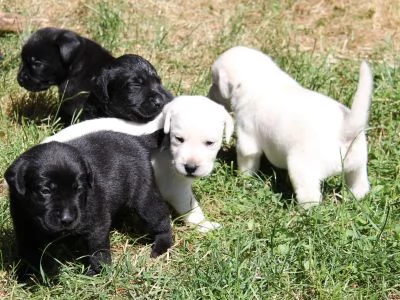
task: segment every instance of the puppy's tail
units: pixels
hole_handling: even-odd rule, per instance
[[[356,92],[353,101],[350,112],[345,116],[344,125],[344,137],[348,139],[353,139],[363,130],[364,130],[368,123],[371,100],[373,89],[373,78],[371,70],[367,62],[363,61],[360,67],[360,75]]]

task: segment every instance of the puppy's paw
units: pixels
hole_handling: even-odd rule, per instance
[[[222,225],[218,223],[205,220],[195,225],[197,225],[197,230],[200,232],[204,233],[208,232],[212,230],[218,229],[222,227]]]
[[[166,232],[168,233],[162,233],[155,236],[155,241],[153,245],[152,246],[152,250],[150,256],[151,258],[155,258],[165,253],[172,246],[173,242],[171,232]]]
[[[369,193],[370,189],[370,186],[367,181],[366,183],[352,186],[350,189],[352,193],[357,200],[359,200],[363,198]]]
[[[100,272],[96,272],[96,271],[92,269],[88,269],[85,274],[87,276],[94,276],[98,274]]]
[[[299,203],[298,205],[305,210],[309,210],[313,207],[317,206],[321,203],[319,202],[305,202],[303,203]]]

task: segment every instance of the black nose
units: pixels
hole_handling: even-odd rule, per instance
[[[154,106],[159,107],[161,106],[161,102],[159,97],[155,96],[154,97],[150,97],[152,98],[150,99],[154,105]]]
[[[64,210],[62,213],[60,220],[63,225],[66,226],[70,225],[73,221],[74,219],[70,211],[71,210]]]
[[[185,164],[184,167],[188,175],[190,175],[194,173],[197,169],[198,167],[197,165],[189,164]]]

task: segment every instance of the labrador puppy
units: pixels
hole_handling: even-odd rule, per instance
[[[324,95],[304,88],[275,64],[270,57],[255,49],[238,46],[225,51],[212,65],[212,85],[209,92],[209,97],[235,113],[237,127],[237,157],[239,170],[249,175],[259,169],[260,158],[263,153],[274,166],[288,170],[298,203],[304,207],[308,208],[321,202],[320,182],[330,176],[344,172],[346,182],[355,198],[359,199],[365,196],[370,188],[367,173],[367,143],[365,133],[369,115],[373,82],[371,71],[366,61],[361,64],[359,81],[351,109]]]
[[[120,212],[134,212],[147,226],[150,233],[155,239],[151,252],[151,257],[156,257],[164,253],[172,244],[171,228],[168,208],[157,188],[150,160],[150,153],[145,137],[134,137],[119,133],[104,131],[87,135],[65,143],[53,142],[40,144],[28,150],[15,160],[5,172],[5,178],[9,186],[10,208],[17,241],[18,254],[22,261],[17,273],[21,281],[40,270],[42,256],[47,246],[54,241],[65,241],[68,247],[73,247],[71,241],[80,241],[76,249],[80,256],[86,257],[85,263],[89,267],[87,274],[92,275],[100,272],[102,265],[111,262],[109,233],[112,223],[116,221]]]
[[[164,133],[168,135],[169,146],[160,148],[152,153],[152,162],[156,178],[157,185],[162,195],[182,218],[186,224],[196,225],[200,231],[205,232],[219,227],[221,225],[207,220],[192,191],[192,183],[196,178],[208,176],[212,171],[215,159],[221,145],[224,132],[228,143],[234,129],[233,120],[224,107],[203,96],[178,96],[164,107],[163,112],[152,121],[146,124],[142,124],[111,118],[101,118],[82,122],[71,126],[44,140],[43,143],[54,141],[67,142],[90,133],[103,130],[110,130],[127,134],[138,135],[148,134],[164,127]]]
[[[124,119],[140,123],[145,123],[154,119],[162,110],[165,104],[169,102],[173,99],[173,95],[163,86],[161,80],[152,64],[141,56],[130,54],[119,57],[102,69],[94,80],[94,84],[87,102],[85,103],[83,113],[83,119],[89,119],[103,117],[111,117]]]
[[[59,112],[62,122],[68,125],[75,114],[77,114],[82,107],[92,87],[92,77],[99,72],[102,67],[114,60],[114,57],[105,49],[95,42],[87,38],[83,37],[72,31],[58,28],[47,27],[38,30],[31,35],[22,48],[21,55],[21,63],[17,78],[19,85],[32,92],[43,91],[54,85],[58,86],[59,95],[62,102],[60,106]]]

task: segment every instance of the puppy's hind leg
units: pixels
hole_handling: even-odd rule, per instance
[[[297,203],[305,209],[309,209],[313,206],[320,204],[322,200],[322,196],[320,190],[320,186],[321,178],[319,175],[318,168],[314,167],[312,163],[308,163],[304,160],[297,158],[298,159],[291,158],[288,162],[288,170],[290,179],[294,190],[296,195]]]
[[[345,173],[345,180],[347,185],[354,196],[357,200],[362,198],[368,193],[370,189],[370,185],[368,179],[367,171],[367,167],[365,163],[363,165],[356,169]]]

